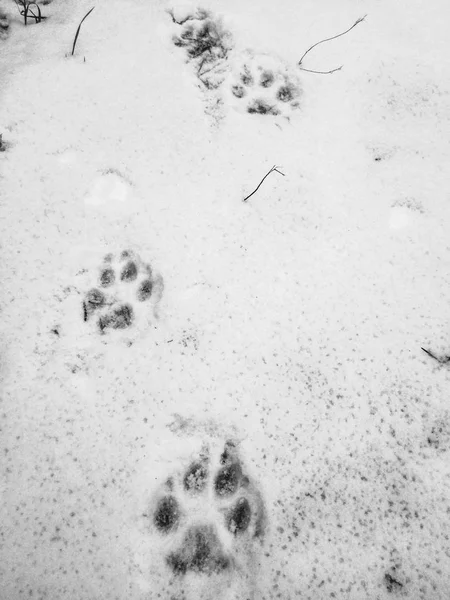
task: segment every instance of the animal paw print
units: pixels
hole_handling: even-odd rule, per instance
[[[173,43],[177,46],[185,49],[188,61],[193,65],[198,78],[206,88],[210,90],[218,88],[223,82],[227,56],[231,48],[231,34],[224,29],[219,19],[213,17],[209,11],[199,8],[192,14],[177,16],[174,10],[169,11],[173,22],[182,27],[181,32],[173,37]]]
[[[229,89],[228,93],[232,104],[239,110],[245,110],[247,113],[289,117],[292,112],[300,107],[299,99],[301,94],[300,82],[294,74],[289,72],[288,68],[275,58],[267,55],[256,55],[248,51],[241,62],[234,65],[233,73],[228,82]]]
[[[150,302],[157,303],[161,299],[163,288],[163,282],[160,275],[154,275],[150,266],[142,261],[138,255],[129,250],[124,250],[117,261],[112,254],[106,255],[98,270],[95,287],[91,288],[85,295],[83,301],[83,317],[85,322],[95,320],[99,332],[103,334],[110,330],[124,330],[132,326],[137,318],[142,317],[148,312],[148,306]]]
[[[147,516],[156,541],[160,541],[166,567],[173,578],[183,587],[183,581],[190,576],[203,577],[223,577],[228,580],[254,571],[257,550],[264,536],[265,524],[265,511],[261,496],[256,486],[247,473],[238,453],[237,445],[229,439],[215,456],[206,446],[181,472],[169,477],[155,495]]]

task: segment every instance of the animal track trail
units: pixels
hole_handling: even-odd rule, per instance
[[[223,108],[230,106],[239,112],[251,114],[277,116],[288,118],[299,108],[302,91],[300,80],[295,71],[278,58],[267,54],[258,54],[250,50],[240,51],[234,48],[231,32],[225,29],[221,21],[209,11],[200,8],[190,13],[180,13],[174,10],[168,11],[179,32],[173,36],[173,44],[185,50],[188,62],[193,68],[195,74],[207,96],[207,112],[216,119],[223,118]]]
[[[186,600],[255,598],[256,577],[258,558],[264,539],[266,524],[266,511],[258,486],[248,474],[235,442],[229,439],[212,448],[205,444],[198,456],[191,456],[189,462],[174,473],[168,473],[167,477],[152,496],[149,508],[144,516],[148,523],[148,535],[152,537],[152,547],[160,558],[161,568],[166,574],[166,587],[160,598],[182,598]]]

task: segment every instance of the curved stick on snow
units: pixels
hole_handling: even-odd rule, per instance
[[[274,165],[264,177],[254,191],[243,199],[243,202],[246,202],[252,195],[256,193],[262,184],[269,174],[275,171],[281,175],[286,176],[282,172],[278,170],[278,167]]]
[[[36,23],[40,23],[43,17],[42,17],[40,9],[38,5],[34,2],[29,2],[25,7],[23,11],[19,12],[24,18],[25,25],[27,25],[27,18],[29,15],[29,13],[31,13],[31,17],[35,19]],[[39,15],[35,15],[31,9],[32,5],[36,6]]]
[[[331,74],[338,71],[342,70],[343,66],[342,64],[340,67],[332,69],[328,71],[321,71],[308,69],[301,67],[301,70],[304,71],[319,74]]]
[[[429,356],[441,364],[445,364],[450,362],[450,356],[445,356],[441,358],[438,357],[428,350],[422,347],[421,346],[421,350],[422,350]]]
[[[94,9],[96,7],[94,6],[95,7],[91,8],[81,21],[76,32],[74,40],[72,52],[72,57],[74,54],[75,48],[78,37],[80,30],[81,26],[84,21]]]
[[[367,15],[365,15],[362,17],[357,19],[357,21],[349,28],[345,31],[341,33],[326,39],[320,41],[311,46],[302,56],[298,63],[302,70],[324,74],[329,74],[341,69],[342,69],[342,66],[332,70],[324,72],[320,71],[311,71],[302,67],[302,62],[305,56],[314,48],[320,44],[336,39],[348,33],[349,32],[360,23],[366,19]]]

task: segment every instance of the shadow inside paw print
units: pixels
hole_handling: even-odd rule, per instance
[[[103,334],[108,330],[122,330],[130,328],[134,323],[137,316],[145,309],[144,305],[151,300],[158,302],[161,298],[163,286],[161,277],[153,275],[150,265],[143,263],[139,256],[127,250],[122,252],[117,262],[112,255],[106,255],[99,269],[97,280],[97,286],[89,290],[85,295],[83,302],[83,318],[85,322],[95,318],[99,333]]]
[[[183,540],[182,546],[178,552],[169,554],[167,558],[167,563],[175,575],[184,575],[189,571],[209,574],[226,570],[230,565],[230,561],[223,553],[215,531],[213,526],[198,526],[188,530]]]
[[[2,8],[0,8],[0,39],[3,39],[7,37],[7,35],[9,27],[9,21],[8,16],[4,13]]]
[[[279,115],[280,113],[275,104],[270,105],[264,100],[259,98],[254,100],[248,104],[247,111],[250,114],[262,114]]]
[[[167,533],[177,525],[179,520],[179,510],[177,500],[172,496],[164,496],[159,502],[155,511],[154,520],[155,525],[159,531]]]
[[[165,564],[174,577],[182,577],[190,573],[208,575],[226,573],[248,567],[248,562],[254,559],[252,545],[262,542],[265,526],[265,508],[257,487],[246,473],[235,443],[228,439],[219,455],[211,453],[207,447],[176,476],[171,475],[158,492],[148,515],[156,534],[164,539]]]
[[[132,306],[128,304],[124,304],[116,308],[113,308],[109,314],[99,317],[98,322],[99,329],[103,333],[106,329],[110,327],[113,329],[126,329],[132,325],[134,318],[134,312]]]

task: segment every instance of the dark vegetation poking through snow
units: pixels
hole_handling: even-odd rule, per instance
[[[26,27],[28,23],[28,19],[34,19],[35,23],[40,23],[42,20],[48,18],[42,14],[39,6],[36,2],[27,0],[14,0],[19,10],[20,15],[24,17],[24,24]]]

